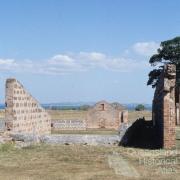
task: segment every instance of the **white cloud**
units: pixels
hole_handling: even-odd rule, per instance
[[[159,43],[153,42],[138,42],[128,49],[126,49],[124,56],[120,56],[112,57],[100,52],[87,52],[71,53],[57,54],[45,60],[34,61],[32,60],[21,60],[21,61],[13,59],[6,59],[0,58],[0,71],[23,72],[43,74],[54,74],[56,75],[67,74],[75,72],[82,72],[89,71],[93,69],[101,69],[109,71],[127,72],[147,68],[148,66],[148,61],[140,60],[136,60],[128,57],[133,56],[134,58],[134,52],[139,55],[147,56],[152,55],[156,51],[159,46]]]
[[[11,70],[12,68],[16,68],[18,66],[15,61],[14,59],[0,59],[0,70]]]
[[[115,71],[128,72],[136,70],[143,69],[147,67],[148,67],[148,63],[145,61],[139,61],[131,59],[125,58],[112,58],[114,59],[110,59],[107,63],[107,69]]]
[[[133,45],[132,48],[134,52],[140,55],[146,56],[150,56],[157,52],[158,47],[159,49],[159,44],[153,41],[149,42],[138,42]]]
[[[137,69],[144,68],[148,65],[145,61],[139,61],[126,58],[118,57],[110,57],[105,54],[96,52],[78,52],[80,53],[62,54],[58,54],[46,60],[36,61],[28,60],[20,61],[12,59],[0,59],[0,71],[22,72],[34,73],[43,74],[57,74],[55,75],[67,74],[75,72],[81,72],[88,71],[92,69],[102,69],[110,71],[115,71],[122,72],[133,71]]]
[[[11,65],[14,65],[15,61],[14,59],[0,59],[0,65],[6,65],[4,66],[9,65],[7,66]]]
[[[67,55],[61,54],[57,55],[56,55],[52,57],[49,61],[50,64],[58,64],[56,65],[60,64],[63,64],[70,65],[74,63],[74,59],[73,59]]]
[[[94,52],[89,52],[91,53],[87,52],[80,52],[79,55],[80,58],[94,61],[103,61],[106,57],[106,55],[102,53]]]

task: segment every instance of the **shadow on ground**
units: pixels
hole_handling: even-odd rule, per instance
[[[160,145],[158,137],[158,130],[157,132],[156,127],[153,126],[153,122],[151,121],[145,121],[145,118],[144,118],[136,120],[130,127],[129,127],[124,135],[121,140],[121,141],[119,145],[127,147],[132,147],[148,149],[156,149],[160,148]]]

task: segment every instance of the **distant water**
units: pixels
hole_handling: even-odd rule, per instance
[[[42,104],[43,107],[47,109],[57,109],[55,108],[60,109],[79,109],[81,106],[86,105],[92,106],[96,103],[92,103],[93,102],[89,103],[56,103]],[[129,110],[134,110],[135,108],[138,104],[139,103],[133,103],[131,104],[122,104]],[[144,104],[145,108],[148,110],[152,110],[152,105],[150,104]],[[4,104],[0,104],[0,109],[4,109],[5,107],[5,105]]]
[[[5,108],[4,104],[0,104],[0,109],[4,109]]]
[[[88,103],[57,103],[53,104],[55,103],[49,104],[42,104],[43,107],[49,109],[47,108],[52,108],[67,109],[79,109],[81,106],[86,105],[92,106],[96,104],[91,102],[91,103],[86,102]],[[134,110],[135,108],[138,104],[139,103],[131,103],[127,104],[121,104],[129,110]],[[152,110],[152,105],[150,104],[143,104],[147,110]]]

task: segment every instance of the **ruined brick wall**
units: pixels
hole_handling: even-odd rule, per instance
[[[128,123],[128,111],[126,110],[124,110],[120,113],[122,114],[121,121],[123,123]]]
[[[6,93],[5,102],[6,106],[5,111],[5,120],[6,130],[13,132],[24,133],[43,134],[47,134],[51,132],[51,122],[50,117],[46,111],[41,107],[37,100],[34,99],[24,88],[16,79],[7,79],[6,84]]]
[[[175,147],[175,131],[176,115],[175,98],[175,94],[176,74],[176,69],[174,65],[165,65],[163,71],[160,76],[158,82],[155,92],[154,96],[153,105],[153,121],[158,131],[158,137],[156,138],[159,138],[160,146],[169,149]]]
[[[100,101],[102,102],[97,103],[94,107],[88,110],[86,122],[87,126],[87,128],[92,128],[97,129],[101,128],[112,129],[119,129],[121,123],[123,122],[127,122],[128,120],[128,112],[126,111],[114,108],[113,106],[105,101]]]

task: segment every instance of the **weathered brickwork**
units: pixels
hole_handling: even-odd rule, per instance
[[[89,109],[88,113],[87,114],[86,125],[87,123],[87,128],[93,128],[97,129],[101,128],[112,129],[119,129],[120,125],[124,122],[126,123],[128,120],[128,112],[125,110],[120,108],[116,108],[111,105],[112,104],[105,102],[107,101],[100,101],[102,102],[98,102],[93,108]]]
[[[6,95],[5,99],[6,103],[5,116],[5,122],[6,130],[13,132],[23,133],[44,134],[49,134],[51,131],[51,122],[50,117],[46,111],[41,107],[37,100],[34,99],[24,88],[16,79],[7,79],[6,84]]]
[[[153,121],[155,125],[157,128],[159,134],[157,138],[159,138],[161,147],[163,147],[169,149],[175,147],[175,133],[176,117],[175,95],[176,75],[176,67],[173,65],[165,65],[163,71],[160,76],[158,82],[155,92],[154,96],[153,105]]]

